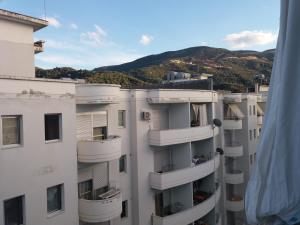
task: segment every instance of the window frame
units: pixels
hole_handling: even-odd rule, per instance
[[[123,219],[128,218],[128,200],[124,200],[123,202],[122,200],[122,211],[120,216],[122,220]],[[124,203],[124,207],[123,209],[123,205]],[[124,211],[124,215],[123,213]]]
[[[11,115],[5,114],[6,115],[1,115],[0,126],[1,124],[1,136],[0,134],[1,142],[1,149],[7,149],[21,147],[23,146],[23,116],[21,115],[15,114]],[[18,132],[18,142],[20,143],[12,144],[4,144],[4,139],[3,141],[4,136],[3,127],[3,119],[5,118],[17,118]]]
[[[5,202],[12,200],[16,198],[21,198],[22,202],[21,205],[22,203],[22,221],[24,225],[26,224],[26,217],[25,202],[25,195],[22,195],[14,197],[7,199],[5,199],[2,201],[3,205],[3,223],[4,225],[6,221],[4,220],[6,219],[5,216],[6,218]]]
[[[119,158],[119,173],[127,173],[127,156],[128,155],[124,154]],[[124,168],[121,172],[121,162],[123,158],[124,160]]]
[[[62,113],[45,113],[44,116],[44,139],[45,143],[61,142],[63,140],[63,136],[62,133],[63,135],[62,120]],[[54,116],[52,115],[57,115],[58,117],[58,129],[59,135],[58,133],[59,138],[58,139],[54,139],[46,140],[46,116]]]
[[[64,185],[63,183],[61,184],[56,185],[48,187],[47,187],[46,191],[47,209],[47,216],[48,218],[51,217],[55,216],[59,214],[64,213],[65,209],[65,204],[64,200],[65,202],[64,191]],[[59,187],[60,193],[60,209],[52,211],[49,211],[48,206],[48,191],[50,188],[54,188],[55,187]]]
[[[126,128],[126,110],[118,110],[118,128]],[[119,114],[121,111],[123,119],[123,123],[121,126],[120,123],[119,124],[120,120]]]

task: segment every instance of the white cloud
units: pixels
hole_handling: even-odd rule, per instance
[[[112,42],[111,42],[106,39],[107,35],[106,31],[103,29],[98,25],[94,25],[95,29],[95,31],[90,31],[82,33],[81,32],[80,39],[81,43],[87,44],[96,47],[102,47],[107,46],[112,44]]]
[[[141,42],[139,43],[145,46],[148,45],[152,42],[154,38],[151,36],[145,34],[143,35],[142,35],[139,42]]]
[[[73,44],[72,44],[68,42],[57,41],[52,39],[46,39],[45,43],[45,47],[48,48],[63,50],[72,50],[79,51],[83,49],[83,48],[77,45]]]
[[[277,39],[277,33],[272,32],[260,31],[255,30],[253,31],[243,31],[238,33],[234,33],[227,35],[224,39],[225,43],[226,41],[232,49],[243,49],[255,46],[259,46],[271,44],[275,43]]]
[[[61,23],[60,22],[57,18],[53,17],[46,17],[46,19],[49,23],[49,25],[54,27],[57,28],[61,27]]]
[[[74,30],[78,29],[78,25],[75,23],[71,23],[70,26],[70,28]]]

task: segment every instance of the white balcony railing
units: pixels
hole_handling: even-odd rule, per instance
[[[197,166],[180,169],[163,173],[159,173],[153,172],[150,173],[150,184],[151,188],[159,190],[163,190],[167,189],[184,184],[195,181],[215,172],[218,168],[220,164],[220,155],[216,154],[214,158],[198,165]]]
[[[242,197],[237,196],[230,199],[231,200],[226,200],[226,208],[228,211],[235,212],[239,212],[244,210],[244,201]]]
[[[153,146],[164,146],[189,142],[202,140],[206,139],[211,138],[219,133],[219,130],[216,126],[214,129],[212,125],[208,125],[206,126],[192,127],[179,129],[157,130],[150,130],[149,133],[149,144]]]
[[[95,200],[79,199],[79,219],[84,222],[91,223],[99,223],[109,221],[120,216],[122,211],[122,196],[119,190],[115,190],[114,194],[110,193],[111,197],[106,197],[103,199]],[[98,198],[102,198],[100,197],[98,196]]]
[[[235,171],[226,172],[225,175],[225,182],[229,184],[239,184],[244,183],[244,174],[243,172],[238,170],[233,170]]]
[[[117,159],[121,157],[121,138],[118,136],[110,136],[106,139],[102,140],[94,140],[78,141],[77,145],[78,153],[78,160],[79,162],[88,163],[94,163],[105,162]]]
[[[148,93],[147,101],[149,104],[168,103],[176,103],[195,102],[217,102],[218,100],[218,96],[216,92],[199,90],[189,90],[167,89],[157,89],[155,90],[149,90]]]
[[[243,145],[239,143],[234,143],[232,144],[226,144],[224,148],[224,152],[226,157],[239,157],[243,156]]]
[[[76,85],[76,103],[79,104],[101,104],[118,103],[120,100],[120,87],[119,85],[107,84],[80,84]]]
[[[221,193],[221,189],[219,187],[216,192],[210,197],[201,203],[190,208],[168,216],[162,217],[154,215],[153,216],[153,225],[176,225],[191,224],[195,221],[203,217],[209,213],[215,206],[218,202],[220,198]]]
[[[227,130],[231,130],[242,129],[242,119],[235,118],[237,119],[224,118],[223,125],[224,129]]]

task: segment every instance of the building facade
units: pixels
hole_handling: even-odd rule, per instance
[[[141,224],[145,225],[182,224],[215,224],[221,220],[220,216],[219,201],[222,196],[218,178],[220,165],[220,156],[216,151],[218,143],[219,128],[213,124],[215,105],[218,100],[217,93],[209,91],[167,90],[127,90],[115,85],[78,84],[76,88],[77,112],[78,168],[79,198],[79,216],[82,224],[93,222],[101,224]],[[180,98],[174,98],[174,94],[180,92]],[[87,191],[93,195],[83,196]]]
[[[77,161],[75,133],[76,129],[75,96],[75,83],[69,82],[40,79],[35,79],[34,68],[34,60],[35,46],[33,40],[33,32],[47,25],[46,21],[6,11],[0,10],[0,97],[0,205],[0,225],[28,224],[32,225],[49,224],[74,225],[78,224],[77,173]]]
[[[266,97],[263,93],[246,93],[244,94],[227,94],[223,95],[223,111],[224,151],[225,155],[224,162],[224,177],[225,197],[226,224],[231,225],[238,225],[247,224],[244,209],[244,196],[246,189],[247,183],[250,177],[253,167],[256,162],[256,149],[261,131],[265,107]]]
[[[76,83],[62,80],[36,79],[34,72],[34,54],[43,52],[43,41],[33,42],[34,32],[48,25],[46,21],[3,10],[0,10],[0,169],[0,225],[92,225],[218,225],[225,224],[232,225],[245,223],[243,194],[253,165],[256,160],[255,147],[260,134],[265,100],[265,96],[260,94],[221,94],[213,91],[158,89],[122,89],[117,85]]]

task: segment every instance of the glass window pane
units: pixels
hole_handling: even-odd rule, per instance
[[[4,117],[6,116],[2,117],[2,131],[3,139],[2,141],[3,145],[20,144],[20,118],[19,116],[9,117]]]
[[[126,172],[126,162],[127,158],[126,160],[126,155],[122,155],[119,161],[119,172]]]
[[[118,113],[118,126],[121,127],[125,127],[125,110],[119,110]]]
[[[100,140],[107,139],[107,128],[105,127],[94,127],[93,130],[93,140]]]
[[[54,186],[47,189],[47,209],[48,213],[50,213],[61,210],[62,208],[62,185],[56,185],[58,186]]]
[[[49,115],[45,115],[45,139],[46,141],[51,140],[56,140],[60,139],[60,114],[47,114]]]
[[[23,224],[23,196],[19,196],[21,197],[18,197],[4,201],[4,211],[5,225],[22,224]]]
[[[88,200],[92,200],[93,183],[93,181],[91,180],[86,180],[88,181],[81,182],[78,184],[78,188],[79,198],[87,199]]]

